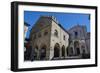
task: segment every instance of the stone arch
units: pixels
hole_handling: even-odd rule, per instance
[[[39,59],[37,58],[38,56],[38,46],[37,45],[32,48],[30,57],[31,61]]]
[[[61,49],[62,49],[62,57],[65,57],[65,46],[63,45]]]
[[[56,43],[54,47],[54,57],[59,57],[60,55],[60,47],[59,43]]]
[[[38,57],[38,52],[39,50],[37,44],[34,49],[34,59],[36,60]]]
[[[80,55],[80,46],[79,41],[75,41],[74,44],[74,50],[75,48],[76,55]]]
[[[46,52],[47,46],[46,45],[42,45],[40,49],[40,60],[42,60],[46,59]]]
[[[73,47],[69,47],[65,50],[67,51],[67,56],[73,56],[74,55],[73,52]]]
[[[86,52],[85,47],[85,43],[82,43],[81,46],[82,54],[85,54]]]

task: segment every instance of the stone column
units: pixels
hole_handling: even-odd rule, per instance
[[[67,56],[67,47],[65,47],[65,59]]]
[[[76,53],[76,49],[75,51],[74,45],[72,46],[73,50],[73,55],[77,54]]]
[[[82,54],[82,50],[81,46],[80,41],[79,42],[80,54]]]
[[[62,56],[62,48],[59,48],[59,54],[60,52],[59,57],[60,59]]]
[[[76,52],[76,51],[74,47],[74,40],[72,43],[73,53],[75,56]]]
[[[54,48],[52,47],[50,47],[50,52],[49,59],[52,59],[54,56]]]

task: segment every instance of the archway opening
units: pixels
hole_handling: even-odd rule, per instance
[[[43,47],[42,45],[42,48],[40,50],[40,60],[44,60],[46,57],[46,48],[47,48],[45,44]]]
[[[37,60],[38,52],[38,46],[34,46],[36,47],[32,48],[31,53],[31,57],[30,55],[31,61],[36,60]]]
[[[72,47],[68,47],[70,48],[67,48],[67,56],[74,56],[73,52],[73,48]]]
[[[76,56],[80,55],[80,49],[79,44],[80,46],[79,41],[75,41],[74,43],[74,47],[76,54]]]
[[[83,45],[81,46],[82,52],[82,54],[85,54],[86,53],[85,48],[85,46]]]
[[[54,57],[59,57],[60,51],[60,46],[57,42],[54,47]]]
[[[38,54],[38,46],[36,46],[34,50],[34,58],[36,61]]]
[[[78,48],[76,48],[76,54],[77,56],[80,55],[80,49]]]

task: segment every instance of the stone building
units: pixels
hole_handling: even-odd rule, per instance
[[[57,19],[52,16],[41,16],[35,24],[31,31],[30,36],[30,42],[32,49],[32,53],[30,54],[32,54],[31,58],[34,60],[45,60],[58,59],[62,59],[67,57],[67,48],[69,44],[69,35],[67,31],[61,26],[62,25],[58,23]]]
[[[67,52],[69,58],[89,58],[90,56],[90,32],[87,32],[86,26],[78,25],[77,25],[73,27],[68,30],[70,38],[69,39],[69,44],[70,44],[67,50],[68,54]]]

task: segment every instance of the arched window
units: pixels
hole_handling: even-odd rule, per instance
[[[58,31],[56,30],[55,29],[54,34],[57,38],[58,36]]]
[[[74,38],[78,38],[78,32],[76,30],[74,33]]]
[[[63,40],[65,40],[65,34],[63,37]]]

